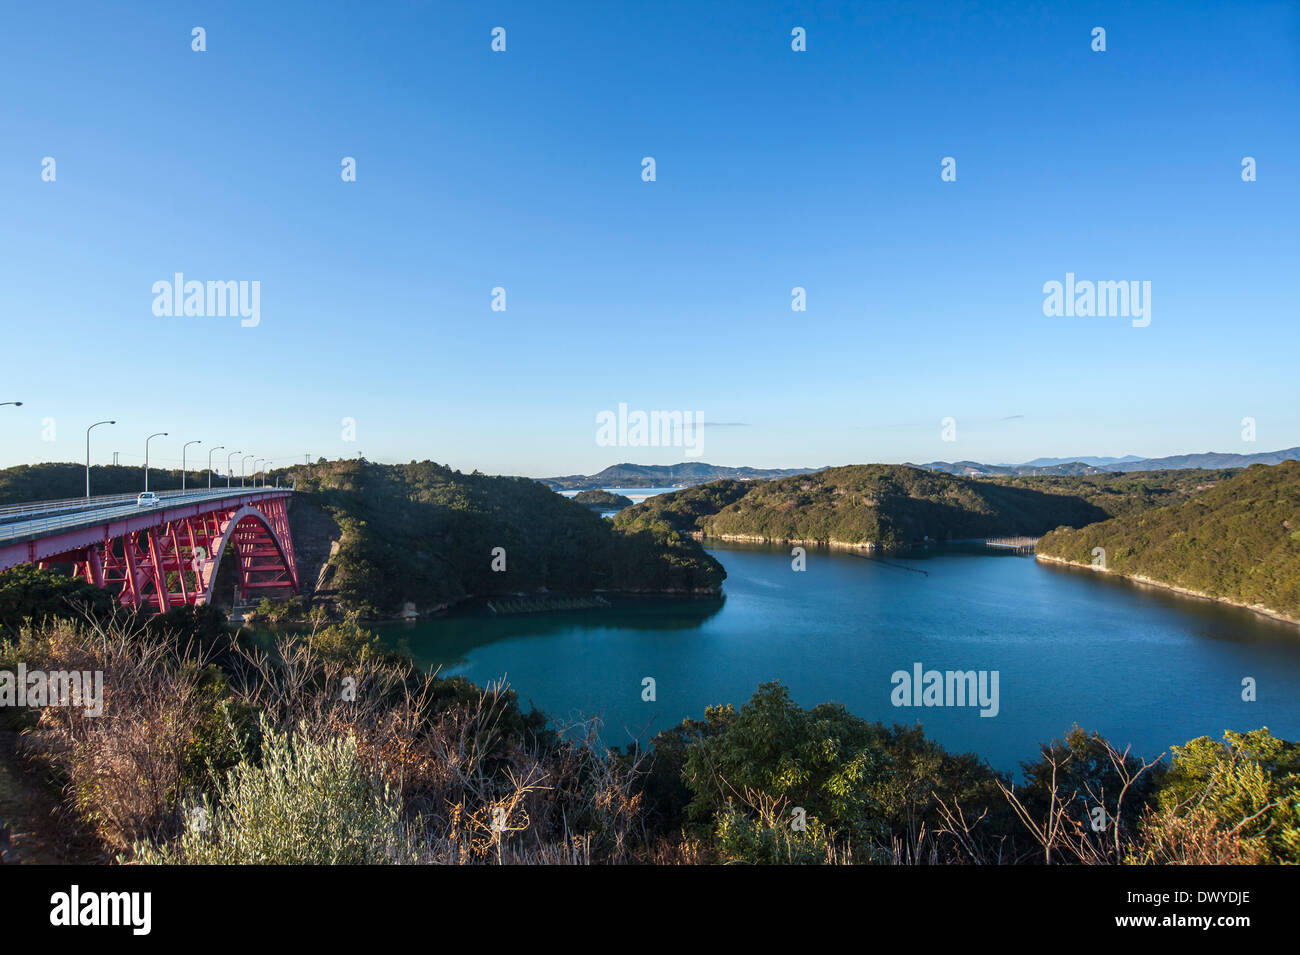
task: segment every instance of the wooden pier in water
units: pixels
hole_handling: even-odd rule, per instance
[[[985,546],[992,549],[1007,550],[1019,554],[1033,554],[1037,541],[1041,538],[1035,537],[1017,536],[1019,537],[986,538],[983,542]]]

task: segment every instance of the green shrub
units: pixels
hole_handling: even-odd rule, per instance
[[[175,843],[166,847],[137,846],[139,861],[154,864],[270,864],[299,865],[388,863],[412,860],[398,797],[382,780],[381,772],[364,767],[353,735],[322,742],[310,740],[302,733],[280,733],[263,720],[260,766],[246,759],[234,767],[217,787],[216,798],[206,798],[188,809],[184,831]]]
[[[693,795],[686,814],[696,822],[717,821],[742,803],[760,815],[773,803],[805,810],[810,831],[820,825],[835,826],[836,835],[846,835],[858,844],[885,840],[884,809],[875,796],[889,780],[892,770],[887,757],[878,744],[879,728],[848,713],[841,704],[823,704],[806,711],[795,704],[784,686],[774,682],[762,684],[751,700],[738,711],[729,706],[706,708],[705,719],[711,729],[687,750],[683,776]],[[734,823],[728,823],[729,831],[738,832]]]
[[[806,829],[796,830],[789,819],[761,811],[756,817],[731,805],[719,814],[715,828],[716,849],[723,862],[763,865],[794,864],[818,864],[828,861],[831,846],[824,827],[815,820],[810,820]]]
[[[40,621],[50,617],[79,618],[86,613],[98,618],[106,618],[112,615],[114,602],[112,594],[85,581],[53,570],[41,570],[30,564],[21,564],[0,573],[0,627],[16,630],[25,618]]]
[[[1158,795],[1161,809],[1181,815],[1199,811],[1261,850],[1268,862],[1300,864],[1300,744],[1276,738],[1265,728],[1244,733],[1226,732],[1222,743],[1205,736],[1173,748],[1173,764]]]

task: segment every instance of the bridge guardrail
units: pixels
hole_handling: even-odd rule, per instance
[[[116,503],[122,504],[136,501],[139,492],[135,493],[110,495],[97,495],[88,499],[84,497],[79,498],[32,502],[23,504],[0,506],[0,521],[16,517],[55,511],[89,510]],[[238,490],[247,490],[251,488],[221,485],[210,489],[205,487],[193,489],[161,491],[155,492],[160,499],[170,499],[178,497],[220,492],[232,493]]]
[[[0,524],[0,542],[9,541],[21,537],[42,536],[51,531],[98,523],[98,519],[90,515],[90,511],[106,509],[102,506],[36,519]],[[273,491],[292,491],[292,488],[262,487],[236,489],[232,487],[194,492],[189,491],[169,493],[168,500],[176,504],[178,497],[186,501],[199,501],[231,496],[236,493],[261,493]],[[135,501],[137,495],[127,495],[123,501],[106,500],[101,502],[110,508],[123,506],[127,503]]]
[[[15,505],[0,506],[0,519],[13,516],[20,516],[58,510],[92,509],[109,504],[133,501],[138,497],[138,493],[110,495],[97,495],[88,499],[84,497],[33,502]],[[161,499],[206,492],[208,488],[156,492]]]

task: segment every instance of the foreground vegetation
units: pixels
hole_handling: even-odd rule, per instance
[[[708,536],[868,545],[886,550],[909,547],[919,542],[1020,535],[1038,536],[1060,526],[1079,527],[1122,514],[1134,513],[1193,495],[1223,479],[1229,472],[1179,471],[1086,476],[1013,477],[989,479],[966,478],[904,465],[857,465],[764,482],[719,481],[653,497],[614,516],[615,525],[625,529],[665,529]]]
[[[1287,461],[1273,466],[1257,465],[1183,502],[1130,514],[1075,530],[1062,528],[1039,540],[1037,554],[1089,566],[1103,558],[1094,549],[1104,550],[1103,570],[1120,575],[1139,577],[1268,610],[1300,620],[1300,461]]]
[[[103,670],[104,715],[92,718],[75,706],[1,710],[29,759],[62,782],[69,811],[101,843],[103,859],[157,863],[961,863],[1300,863],[1300,747],[1261,731],[1192,740],[1166,760],[1145,763],[1078,728],[1042,748],[1014,782],[972,754],[951,754],[915,728],[862,721],[837,704],[800,708],[779,683],[763,684],[743,707],[717,706],[656,736],[650,748],[605,749],[592,722],[557,727],[535,710],[524,711],[512,690],[422,674],[352,621],[317,627],[268,649],[224,628],[219,612],[209,608],[138,621],[57,616],[40,623],[2,620],[10,637],[0,644],[0,669]]]

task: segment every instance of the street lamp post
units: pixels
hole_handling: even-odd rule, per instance
[[[186,491],[186,450],[190,444],[196,444],[203,442],[200,440],[194,440],[184,444],[182,450],[182,491]]]
[[[208,488],[211,489],[212,483],[212,455],[214,451],[224,449],[224,446],[216,446],[210,449],[208,463]]]
[[[253,477],[254,484],[253,485],[255,489],[257,486],[257,477],[260,472],[259,464],[265,461],[265,459],[257,458],[254,461],[255,469]]]
[[[90,433],[93,428],[104,424],[115,425],[115,420],[105,420],[94,423],[87,429],[86,436],[86,461],[85,486],[86,498],[90,499]]]
[[[241,459],[241,488],[245,487],[245,471],[247,460],[255,458],[256,455],[250,454]]]
[[[24,403],[20,401],[10,401],[6,402],[0,402],[0,406],[12,405],[13,406],[20,406]]]
[[[233,456],[242,453],[237,450],[232,452],[228,456],[227,481],[227,487],[230,488],[233,474],[233,466],[232,462]]]
[[[149,443],[153,437],[162,436],[167,436],[168,432],[159,432],[151,435],[146,438],[146,449],[144,469],[144,490],[148,492],[149,449]]]

